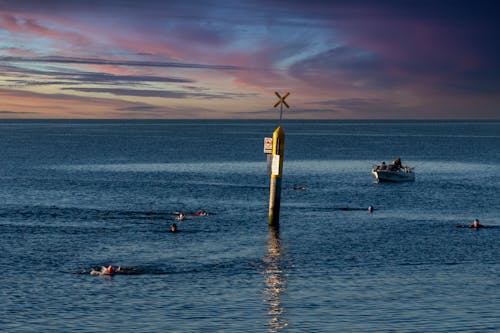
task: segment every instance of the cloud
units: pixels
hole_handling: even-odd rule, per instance
[[[411,118],[416,116],[416,108],[402,104],[396,100],[390,100],[378,98],[338,98],[340,99],[316,101],[307,104],[317,105],[328,108],[335,111],[338,115],[344,115],[352,118],[356,118],[360,117],[365,118],[378,118],[383,113],[390,117],[398,118],[403,114]]]
[[[351,98],[349,99],[345,99],[327,100],[310,102],[306,104],[311,104],[325,106],[338,108],[351,110],[362,109],[366,109],[371,107],[374,105],[379,105],[385,101],[381,99],[365,98]]]
[[[192,98],[211,99],[227,99],[251,96],[254,94],[217,93],[188,92],[180,91],[152,90],[148,89],[139,89],[117,88],[110,88],[102,87],[98,88],[82,87],[66,87],[60,89],[65,90],[69,90],[90,93],[107,93],[119,96],[129,96],[152,97],[172,99],[188,99]]]
[[[2,106],[7,108],[0,112],[0,117],[43,118],[72,118],[93,119],[106,118],[113,119],[117,118],[142,119],[186,119],[191,117],[198,118],[222,118],[226,115],[217,111],[198,106],[197,107],[147,104],[147,103],[109,98],[100,98],[93,96],[82,96],[63,94],[46,94],[20,90],[4,89],[0,88],[0,99],[5,101],[7,96],[9,101]],[[29,112],[24,112],[24,110],[33,110]]]
[[[18,15],[0,11],[0,28],[6,30],[12,35],[16,35],[19,40],[32,40],[33,44],[39,43],[41,41],[31,38],[35,36],[39,39],[41,38],[47,41],[65,41],[66,43],[70,43],[76,47],[79,46],[81,47],[90,45],[92,40],[80,32],[72,29],[71,22],[63,18],[55,16],[51,17],[47,16],[41,17],[37,15]]]
[[[154,109],[128,103],[135,98],[141,102],[151,97],[168,99],[168,103],[178,100],[178,105],[198,107],[202,98],[215,110],[241,115],[237,98],[244,98],[245,106],[257,112],[265,107],[260,97],[275,90],[293,92],[295,112],[290,117],[314,115],[320,117],[367,117],[412,115],[418,110],[420,116],[439,111],[448,117],[470,115],[500,116],[497,106],[500,93],[500,44],[498,40],[498,17],[500,1],[431,1],[309,0],[252,0],[240,3],[208,0],[180,1],[133,0],[85,1],[36,0],[0,1],[0,35],[3,46],[0,50],[0,85],[36,91],[56,92],[59,88],[64,94],[83,93],[80,108],[87,111],[91,98],[106,93],[115,106],[136,107],[138,111],[162,114],[172,111],[160,107],[167,101],[149,99],[148,103],[159,103]],[[18,110],[3,104],[4,110]]]
[[[192,83],[196,81],[184,78],[174,77],[148,76],[150,75],[119,75],[104,73],[86,72],[84,73],[75,73],[72,79],[75,80],[88,83],[110,83],[114,84],[125,83],[151,82],[168,83]]]
[[[17,89],[0,88],[0,99],[4,101],[3,104],[8,108],[5,112],[19,112],[24,113],[24,110],[33,110],[29,112],[41,116],[46,116],[52,118],[56,115],[63,118],[72,116],[96,118],[105,117],[109,110],[140,105],[139,103],[119,100],[110,98],[101,98],[93,96],[82,96],[58,93],[43,93]]]
[[[28,86],[35,85],[56,85],[79,84],[87,84],[136,85],[142,85],[148,83],[172,83],[177,84],[194,83],[194,80],[185,78],[177,77],[142,75],[138,74],[134,75],[128,74],[127,75],[113,74],[102,72],[88,72],[77,70],[64,69],[64,71],[58,70],[37,70],[37,69],[0,65],[0,70],[6,76],[10,74],[16,76],[22,75],[20,78],[5,80],[16,84]]]
[[[295,78],[311,84],[320,89],[342,90],[360,89],[368,87],[371,89],[386,89],[402,82],[390,77],[385,72],[386,67],[382,60],[377,55],[365,50],[350,48],[345,46],[341,46],[312,56],[303,60],[299,61],[291,66],[289,70],[290,75]]]
[[[113,95],[122,96],[130,96],[151,97],[168,98],[177,99],[181,99],[193,97],[194,94],[184,93],[186,92],[174,91],[151,90],[145,89],[138,89],[116,88],[106,88],[104,87],[100,88],[78,87],[68,87],[66,88],[62,88],[62,90],[69,90],[82,92],[89,93],[108,93]],[[214,97],[205,93],[205,97],[209,96]]]
[[[22,115],[31,114],[35,114],[34,112],[16,111],[0,110],[0,115]]]
[[[378,59],[386,82],[391,82],[392,87],[403,87],[424,95],[444,94],[451,96],[459,94],[495,94],[499,92],[494,87],[500,86],[500,65],[497,60],[500,56],[500,49],[497,32],[499,3],[491,2],[482,3],[470,1],[462,5],[444,1],[421,1],[410,6],[403,3],[382,2],[358,8],[357,15],[348,20],[340,20],[333,23],[343,44],[353,49],[363,50],[372,54]]]
[[[141,104],[142,105],[137,105],[119,108],[115,109],[118,111],[131,112],[135,113],[138,112],[150,112],[158,109],[158,107],[156,106]]]
[[[112,113],[120,117],[148,119],[148,118],[157,119],[187,119],[191,118],[204,119],[202,118],[211,119],[227,118],[228,115],[214,110],[198,106],[194,108],[193,107],[173,106],[161,106],[145,104],[137,104],[118,108]]]
[[[30,63],[44,63],[67,64],[101,65],[125,66],[134,67],[149,67],[172,68],[197,69],[216,70],[241,70],[246,69],[238,66],[222,65],[199,64],[195,63],[172,62],[156,61],[144,61],[122,60],[113,60],[94,58],[82,58],[60,57],[38,57],[34,58],[24,57],[12,57],[8,56],[6,57],[0,57],[0,61],[17,63],[21,62]]]

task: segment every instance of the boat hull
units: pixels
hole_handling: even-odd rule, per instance
[[[415,181],[415,175],[412,171],[406,172],[408,171],[398,171],[380,170],[372,169],[372,173],[375,177],[377,182],[410,182]]]

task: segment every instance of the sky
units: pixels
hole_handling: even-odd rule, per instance
[[[500,1],[421,0],[417,1],[359,0],[303,1],[251,0],[245,1],[93,0],[83,1],[61,0],[0,0],[0,118],[151,119],[271,119],[279,117],[279,108],[272,107],[278,100],[273,92],[290,93],[286,100],[290,107],[284,109],[284,119],[391,119],[500,120]]]

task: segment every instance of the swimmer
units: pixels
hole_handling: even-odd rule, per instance
[[[110,275],[114,274],[114,267],[111,265],[107,266],[109,267],[103,267],[102,272],[103,275]]]
[[[174,222],[171,226],[170,231],[171,233],[175,233],[178,232],[177,226]]]
[[[107,266],[109,267],[102,266],[100,271],[93,269],[91,270],[90,274],[93,275],[112,275],[116,272],[115,271],[112,265]],[[120,269],[122,268],[120,267],[119,267]]]
[[[368,208],[368,212],[372,213],[374,209],[374,207],[373,206],[369,206]]]
[[[480,224],[478,219],[474,219],[473,223],[469,225],[458,225],[455,227],[460,228],[470,228],[474,229],[485,228],[496,228],[493,226],[487,226]]]
[[[175,219],[179,221],[181,221],[185,219],[185,215],[181,212]]]
[[[480,224],[478,219],[475,219],[471,225],[470,226],[471,228],[475,228],[475,229],[479,228],[484,227],[484,226]]]
[[[200,210],[202,211],[197,211],[193,213],[193,215],[198,216],[206,216],[209,214],[204,210]]]

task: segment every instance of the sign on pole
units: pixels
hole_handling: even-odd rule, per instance
[[[264,140],[264,153],[267,154],[272,154],[272,151],[273,141],[272,137],[265,137]]]
[[[277,103],[275,103],[274,107],[276,107],[280,105],[280,104],[284,104],[288,109],[289,107],[290,106],[286,103],[285,99],[291,94],[288,92],[282,97],[278,92],[275,92],[275,93],[278,98],[279,99]]]
[[[279,106],[280,106],[280,122],[281,124],[282,117],[283,105],[285,105],[288,109],[289,107],[289,106],[287,102],[284,100],[291,94],[288,92],[283,96],[282,96],[277,92],[275,92],[275,94],[278,98],[279,99],[274,105],[275,108]]]

